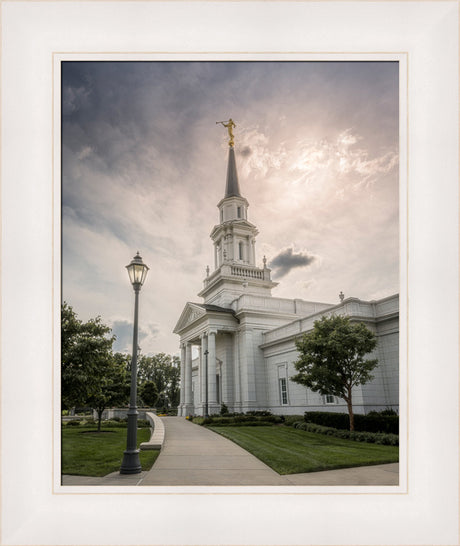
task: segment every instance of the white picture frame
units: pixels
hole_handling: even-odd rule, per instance
[[[354,2],[122,2],[118,1],[16,2],[2,1],[2,345],[1,542],[6,545],[276,544],[313,544],[450,545],[459,543],[458,394],[458,29],[458,1]],[[59,359],[60,262],[59,257],[59,157],[55,147],[59,114],[57,61],[70,56],[94,59],[96,54],[103,58],[220,58],[364,58],[397,59],[401,64],[402,112],[400,123],[401,147],[401,227],[402,255],[401,373],[406,392],[402,393],[401,420],[407,433],[399,487],[360,489],[299,488],[281,492],[273,488],[164,488],[156,492],[141,489],[75,488],[70,491],[60,487],[55,465],[59,455],[59,424],[55,418],[60,391],[53,372]]]

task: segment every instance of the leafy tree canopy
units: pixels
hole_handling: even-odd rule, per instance
[[[141,385],[140,391],[140,395],[142,400],[144,404],[151,407],[156,406],[159,398],[159,394],[156,385],[153,381],[147,381]]]
[[[159,353],[152,356],[141,356],[138,360],[138,376],[141,387],[140,392],[145,404],[147,402],[142,395],[142,385],[148,382],[152,383],[156,386],[157,398],[155,404],[151,405],[164,406],[176,406],[179,402],[180,363],[180,359],[176,356],[168,355],[164,353]]]
[[[89,397],[86,403],[98,412],[98,430],[100,430],[103,411],[107,408],[124,405],[129,402],[130,386],[130,378],[125,355],[117,353],[115,354],[110,354],[108,358],[101,367],[101,374],[98,380],[98,387]]]
[[[103,324],[100,317],[84,322],[79,319],[71,306],[64,302],[61,309],[61,388],[62,408],[67,409],[77,406],[89,406],[98,411],[99,421],[105,408],[127,404],[129,399],[131,356],[125,354],[112,352],[112,347],[115,337],[108,326]],[[180,358],[162,353],[152,356],[143,356],[138,359],[138,382],[141,386],[140,393],[144,403],[153,406],[177,406],[179,402]],[[141,385],[147,385],[144,390]]]
[[[87,405],[89,399],[99,392],[100,384],[112,359],[112,346],[115,336],[111,335],[111,329],[103,324],[100,317],[84,322],[79,319],[71,306],[64,302],[61,309],[61,386],[62,404],[65,409],[80,405]]]
[[[328,394],[336,396],[346,401],[350,417],[350,429],[353,430],[354,426],[352,403],[352,388],[366,383],[373,379],[372,372],[378,364],[377,359],[365,359],[364,357],[375,349],[377,342],[375,334],[362,323],[351,323],[349,317],[340,316],[323,317],[315,322],[313,330],[295,342],[299,353],[299,358],[294,364],[298,373],[290,379],[324,395]]]

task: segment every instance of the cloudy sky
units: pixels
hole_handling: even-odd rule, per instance
[[[241,193],[250,201],[249,220],[259,228],[255,256],[260,267],[265,254],[278,287],[273,290],[273,296],[337,303],[339,292],[364,299],[377,299],[399,291],[398,192],[398,66],[396,62],[63,62],[62,71],[62,296],[84,321],[99,314],[117,335],[116,350],[131,352],[134,296],[125,267],[138,250],[150,268],[140,299],[140,344],[143,355],[157,352],[178,353],[179,338],[171,333],[187,301],[202,302],[196,295],[202,288],[207,264],[213,269],[213,247],[209,234],[218,220],[217,202],[224,196],[228,149],[226,130],[215,121],[234,119],[235,148]]]

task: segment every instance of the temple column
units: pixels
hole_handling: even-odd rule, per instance
[[[185,379],[186,357],[186,348],[185,343],[181,343],[180,347],[181,347],[180,382],[180,395],[179,416],[185,416],[184,408],[185,400]]]
[[[185,415],[190,415],[191,412],[193,412],[192,386],[192,344],[189,342],[187,342],[185,352],[185,411]]]
[[[208,333],[208,352],[209,350],[208,359],[208,393],[209,399],[208,410],[210,415],[218,412],[217,402],[216,381],[216,331],[211,329]]]
[[[252,331],[246,329],[241,332],[240,337],[241,350],[240,354],[241,376],[241,393],[242,411],[249,411],[257,408],[256,380],[256,371],[255,367]]]
[[[200,384],[201,399],[202,411],[203,416],[205,412],[206,394],[206,357],[205,352],[207,349],[207,337],[204,333],[201,336],[201,364],[200,369],[201,371]]]
[[[234,362],[233,370],[234,376],[234,411],[241,411],[241,385],[240,362],[240,333],[238,329],[234,335],[233,340],[234,348],[233,346]]]

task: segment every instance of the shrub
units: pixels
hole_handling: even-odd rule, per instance
[[[149,421],[145,419],[138,419],[137,422],[137,426],[140,428],[146,428],[151,426]]]
[[[202,425],[225,426],[243,426],[241,425],[256,426],[260,424],[269,425],[282,423],[282,419],[280,416],[276,416],[269,413],[266,415],[256,415],[252,412],[247,414],[231,414],[222,416],[214,415],[207,418],[194,418],[194,422]],[[253,424],[257,422],[257,425]]]
[[[386,409],[379,412],[373,411],[369,412],[368,415],[372,414],[383,415],[388,415],[397,416],[398,414],[395,410],[390,408],[386,408]]]
[[[227,408],[226,404],[223,403],[221,404],[220,415],[224,416],[229,414],[228,406]]]
[[[67,422],[66,426],[78,426],[80,425],[80,421],[78,420],[72,420],[68,422]]]
[[[121,428],[125,426],[125,423],[123,423],[114,419],[110,419],[108,420],[104,420],[102,423],[103,426],[109,428]]]
[[[274,424],[272,423],[267,421],[259,420],[248,420],[250,421],[240,422],[217,423],[213,422],[209,424],[212,426],[220,427],[227,426],[231,426],[235,427],[244,426],[271,426]]]
[[[302,420],[303,418],[303,416],[299,415],[290,415],[286,416],[282,416],[284,424],[287,426],[293,426],[294,423]]]
[[[303,421],[298,421],[292,425],[295,428],[309,432],[323,434],[336,437],[343,439],[348,439],[360,442],[374,443],[384,445],[399,446],[399,436],[394,434],[352,431],[341,429],[337,429]]]
[[[356,414],[354,416],[355,431],[370,432],[379,432],[393,434],[399,434],[399,418],[397,414],[387,413],[386,412],[394,410],[384,410],[384,413],[372,412],[366,415]],[[349,429],[349,417],[347,413],[323,412],[305,412],[304,417],[307,422],[338,429]]]

